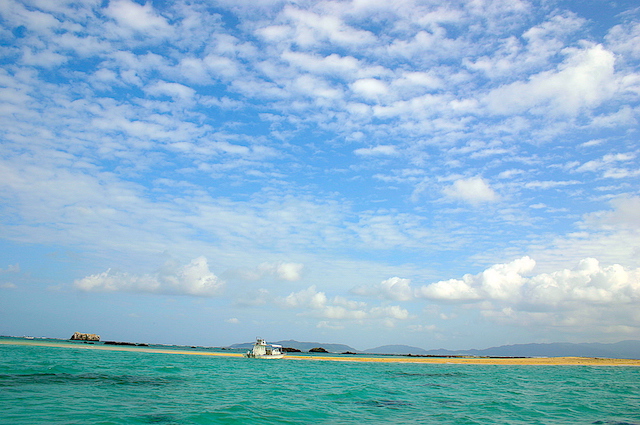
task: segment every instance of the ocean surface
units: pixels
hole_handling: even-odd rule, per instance
[[[139,351],[110,351],[63,347],[66,343],[60,342],[60,347],[0,344],[0,424],[367,424],[640,424],[640,367],[566,366],[518,366],[423,364],[281,360],[258,360],[233,357],[150,353]]]

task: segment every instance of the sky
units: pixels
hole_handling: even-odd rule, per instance
[[[283,1],[279,0],[156,1],[108,0],[2,0],[0,8],[0,334],[69,338],[75,331],[99,334],[105,340],[214,346],[253,341],[257,335],[272,341],[289,339],[349,344],[357,350],[398,343],[425,348],[463,349],[532,342],[613,342],[640,337],[640,7],[636,1],[406,0]]]

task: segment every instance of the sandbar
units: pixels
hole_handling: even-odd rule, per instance
[[[331,361],[348,362],[404,363],[433,364],[460,364],[483,365],[511,365],[534,366],[628,366],[640,366],[640,359],[622,359],[575,357],[534,357],[518,358],[496,357],[441,357],[385,356],[373,357],[354,355],[330,356],[324,356],[297,354],[289,354],[283,360]],[[0,344],[7,345],[21,345],[98,350],[170,354],[233,357],[242,357],[243,353],[200,351],[144,347],[101,345],[73,343],[24,340],[0,339]]]

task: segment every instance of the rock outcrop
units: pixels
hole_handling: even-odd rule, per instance
[[[325,349],[321,347],[317,347],[309,350],[310,353],[327,353],[329,352]]]
[[[100,341],[100,337],[99,335],[86,333],[75,332],[70,339],[71,340],[92,341]]]

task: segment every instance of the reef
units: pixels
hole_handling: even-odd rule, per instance
[[[76,332],[71,336],[70,340],[91,341],[100,341],[100,336],[95,334],[85,333]]]

